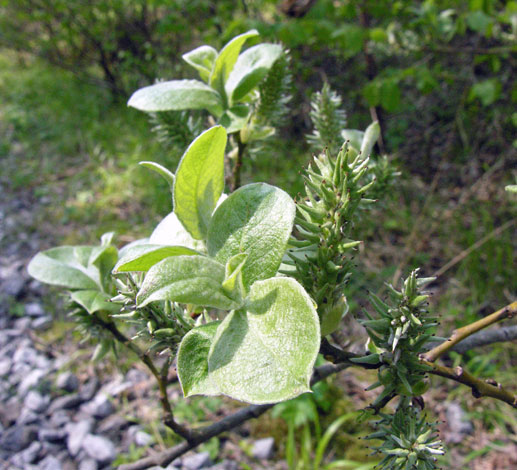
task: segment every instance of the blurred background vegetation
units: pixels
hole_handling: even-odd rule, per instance
[[[173,169],[185,149],[182,145],[158,140],[147,116],[124,105],[132,92],[159,79],[190,78],[192,73],[181,60],[182,54],[204,43],[219,48],[237,34],[256,27],[263,41],[283,43],[290,52],[293,81],[291,107],[275,146],[256,153],[244,166],[244,181],[270,181],[296,196],[302,187],[298,172],[312,157],[304,136],[311,132],[310,97],[326,83],[341,96],[349,128],[364,129],[374,118],[380,121],[383,134],[375,153],[386,154],[401,174],[376,209],[357,228],[365,243],[358,260],[357,276],[349,294],[353,314],[364,304],[365,289],[380,290],[384,281],[394,281],[414,267],[421,266],[425,276],[439,275],[432,307],[443,317],[444,330],[492,312],[516,298],[516,197],[503,189],[517,180],[517,1],[488,0],[367,0],[243,0],[239,1],[175,0],[0,0],[0,180],[3,201],[24,201],[32,216],[20,222],[19,234],[38,233],[41,249],[60,243],[93,243],[104,231],[117,230],[120,244],[148,234],[157,221],[170,211],[170,193],[165,183],[135,163],[151,159]],[[362,398],[353,399],[328,383],[315,395],[265,418],[254,426],[258,436],[275,420],[283,419],[287,430],[322,426],[310,409],[317,407],[327,424],[358,406]],[[517,369],[517,345],[497,346],[492,355],[467,354],[467,365],[481,375],[511,383]],[[517,420],[493,402],[482,406],[466,395],[455,392],[454,398],[467,405],[482,434],[501,428],[515,440]],[[352,447],[348,459],[364,458],[364,451],[355,451],[349,437],[360,431],[352,416],[336,448]],[[430,400],[443,400],[450,384],[432,391]],[[280,447],[296,469],[292,442]],[[465,446],[483,456],[483,449],[469,443]],[[0,243],[2,249],[14,241],[5,235]]]

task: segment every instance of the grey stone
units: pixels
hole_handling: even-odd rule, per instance
[[[117,454],[116,449],[114,445],[110,440],[105,437],[91,434],[89,434],[83,439],[82,447],[89,456],[94,459],[98,462],[102,464],[106,464],[110,462],[115,458]]]
[[[149,378],[149,376],[144,372],[140,370],[135,368],[131,368],[126,374],[126,380],[131,383],[135,385],[141,382],[146,382]]]
[[[466,414],[457,402],[446,403],[446,417],[448,426],[448,430],[444,432],[444,436],[445,442],[450,443],[457,444],[463,441],[465,435],[472,433],[474,428],[471,422],[467,419]]]
[[[68,392],[74,392],[78,390],[79,386],[79,381],[76,375],[70,372],[64,372],[59,374],[57,378],[55,383],[57,388],[64,390]]]
[[[66,426],[66,430],[68,434],[67,443],[67,447],[70,454],[75,457],[81,449],[83,442],[86,436],[90,433],[93,428],[93,420],[84,420],[77,423],[70,423]]]
[[[69,416],[66,410],[58,410],[54,412],[53,412],[51,416],[50,417],[49,424],[54,427],[57,428],[61,427],[67,424],[71,421]]]
[[[182,466],[182,459],[179,457],[174,460],[167,466],[167,470],[172,470],[183,467]]]
[[[111,433],[117,433],[121,430],[126,428],[129,426],[129,422],[124,418],[116,414],[115,414],[108,417],[98,424],[98,432],[102,434]]]
[[[207,467],[211,465],[211,461],[210,456],[208,452],[201,452],[203,453],[198,453],[184,457],[182,462],[184,470],[198,470]]]
[[[25,363],[30,365],[35,364],[37,359],[38,353],[34,348],[30,347],[19,347],[16,351],[13,356],[13,361],[16,363],[21,363],[19,362]]]
[[[81,388],[80,393],[81,398],[82,397],[83,401],[87,401],[91,400],[94,396],[99,387],[99,382],[97,378],[93,377],[85,383]]]
[[[43,460],[39,462],[38,468],[41,470],[60,470],[64,469],[59,459],[51,455],[46,456]]]
[[[92,401],[88,403],[83,406],[83,410],[90,414],[98,419],[102,419],[112,414],[114,410],[114,406],[108,396],[103,393],[99,393]]]
[[[153,441],[153,437],[149,434],[145,432],[140,430],[135,433],[134,437],[134,441],[137,446],[149,446]]]
[[[18,394],[22,397],[24,397],[30,389],[35,388],[40,386],[44,380],[47,374],[47,371],[39,369],[35,369],[26,376],[20,383],[18,387]]]
[[[18,452],[24,449],[36,438],[37,434],[36,428],[31,426],[23,426],[15,425],[6,430],[2,435],[0,442],[0,448],[9,452]]]
[[[22,459],[24,463],[33,463],[37,460],[40,453],[42,449],[42,445],[37,441],[33,441],[26,449],[21,452]]]
[[[0,419],[4,424],[8,425],[15,422],[18,418],[22,410],[22,406],[17,396],[13,396],[6,401],[0,408]]]
[[[10,296],[15,297],[20,297],[23,291],[25,284],[26,280],[19,277],[14,277],[4,280],[2,283],[2,289],[4,293]]]
[[[41,317],[36,318],[32,321],[32,325],[31,325],[33,329],[40,331],[46,330],[51,327],[53,319],[50,315],[46,315]]]
[[[79,462],[78,470],[98,470],[98,465],[96,460],[91,458],[87,458],[82,460],[81,460],[80,464]]]
[[[237,462],[229,460],[225,460],[220,463],[210,467],[206,469],[208,470],[239,470],[239,467]]]
[[[67,432],[62,429],[47,429],[43,428],[38,430],[38,438],[40,441],[53,442],[57,442],[64,441],[67,436]]]
[[[31,319],[26,317],[22,317],[22,318],[17,319],[14,324],[14,328],[20,332],[24,332],[28,330],[30,328],[31,324]]]
[[[40,393],[34,390],[30,390],[27,394],[24,401],[25,407],[32,411],[36,413],[42,413],[47,409],[50,402],[50,397],[41,395]]]
[[[274,451],[274,438],[266,438],[260,439],[254,442],[251,453],[254,458],[261,459],[269,459],[273,457]]]
[[[58,410],[63,409],[71,409],[76,407],[80,405],[83,401],[82,397],[79,394],[75,393],[73,394],[67,395],[54,399],[50,405],[48,412],[51,414]]]
[[[30,317],[40,317],[45,315],[45,311],[40,303],[34,302],[25,305],[25,314]]]
[[[11,369],[12,363],[11,359],[4,357],[4,358],[0,360],[0,376],[4,376],[4,375],[8,374]]]
[[[19,425],[40,424],[39,423],[41,420],[41,415],[32,411],[27,408],[23,408],[20,413],[16,421],[16,424]]]

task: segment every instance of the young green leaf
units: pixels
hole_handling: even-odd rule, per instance
[[[241,130],[248,123],[250,107],[244,104],[238,104],[227,110],[222,115],[219,120],[219,124],[225,127],[228,133],[233,133]]]
[[[249,288],[255,281],[270,278],[276,274],[287,246],[288,239],[291,233],[295,214],[295,206],[293,201],[287,193],[273,186],[262,183],[257,183],[244,186],[233,193],[218,207],[214,213],[209,227],[207,245],[209,255],[224,264],[235,255],[242,253],[249,254],[242,271],[244,287]]]
[[[211,347],[208,361],[209,375],[222,393],[239,400],[251,403],[273,403],[293,398],[310,390],[310,377],[319,349],[320,333],[318,316],[312,301],[300,284],[289,278],[273,278],[253,284],[244,309],[232,312],[226,317],[218,328]]]
[[[216,59],[218,54],[216,50],[212,47],[207,45],[203,45],[183,55],[182,58],[199,72],[200,77],[204,82],[208,82]]]
[[[120,305],[109,302],[110,296],[98,290],[81,290],[70,293],[71,300],[82,306],[88,313],[92,314],[98,311],[108,311],[115,312],[120,310]]]
[[[178,377],[185,397],[198,394],[209,395],[218,395],[220,393],[216,385],[211,379],[208,373],[208,356],[212,342],[220,322],[219,321],[196,327],[186,334],[182,340],[179,347],[177,361],[177,367]]]
[[[154,265],[160,261],[170,256],[189,255],[198,255],[199,253],[189,248],[182,246],[167,246],[148,244],[139,244],[127,250],[115,266],[113,270],[114,273],[122,272],[147,271]]]
[[[190,235],[179,220],[177,216],[172,212],[163,219],[153,231],[147,243],[157,245],[175,245],[182,246],[199,251],[204,251],[204,244],[202,241],[196,240]]]
[[[174,182],[175,177],[173,173],[163,166],[155,162],[149,161],[142,161],[138,164],[144,167],[156,172],[164,178],[172,189]]]
[[[172,81],[162,82],[139,89],[129,98],[128,105],[142,111],[148,112],[152,112],[194,109],[205,109],[218,117],[222,112],[222,104],[221,97],[218,92],[209,86],[197,80],[174,80]]]
[[[99,289],[99,271],[93,266],[87,267],[87,261],[91,253],[92,247],[81,247],[85,250],[78,250],[79,247],[68,246],[60,246],[37,254],[31,261],[28,267],[28,271],[31,276],[41,282],[53,285],[57,285],[72,289]]]
[[[222,94],[224,93],[224,85],[236,62],[242,47],[246,40],[259,35],[258,31],[254,30],[251,30],[234,38],[226,44],[217,57],[208,83]]]
[[[229,259],[225,267],[225,280],[222,285],[224,290],[228,293],[229,296],[239,302],[245,297],[246,293],[242,279],[242,269],[246,261],[248,255],[244,253],[245,254],[238,254]]]
[[[224,155],[227,139],[226,130],[220,126],[215,126],[203,133],[193,141],[186,151],[179,164],[173,189],[174,211],[178,218],[193,238],[200,240],[206,238],[209,223],[214,209],[224,189]]]
[[[282,46],[273,44],[259,44],[244,51],[238,58],[232,71],[231,72],[225,85],[225,91],[231,102],[235,103],[243,98],[265,77],[269,70],[282,53]]]
[[[137,296],[137,305],[142,307],[153,301],[167,300],[227,310],[239,308],[240,304],[228,296],[222,285],[225,279],[225,266],[205,256],[189,256],[181,255],[167,258],[154,265],[148,272]]]

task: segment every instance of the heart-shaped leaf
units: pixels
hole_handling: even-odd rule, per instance
[[[266,75],[272,66],[282,53],[282,46],[273,44],[260,44],[248,49],[239,55],[234,67],[227,80],[225,86],[226,93],[232,103],[239,101],[249,93]]]
[[[218,207],[214,213],[209,227],[207,245],[209,255],[225,265],[229,259],[240,253],[246,253],[248,257],[242,270],[244,287],[249,288],[255,281],[272,277],[276,274],[287,246],[288,239],[291,233],[295,214],[295,204],[288,194],[278,188],[262,183],[257,183],[244,186],[233,193]]]
[[[213,338],[216,332],[220,322],[213,322],[208,324],[197,327],[193,329],[184,336],[179,347],[177,361],[177,368],[179,380],[185,397],[198,394],[209,395],[216,395],[221,394],[209,376],[208,371],[208,357]]]
[[[205,256],[186,256],[182,255],[167,258],[156,264],[148,271],[137,297],[137,306],[142,307],[153,301],[167,300],[226,310],[239,308],[241,304],[230,298],[222,286],[225,279],[225,266]]]
[[[210,46],[206,45],[203,45],[183,55],[182,57],[186,62],[197,70],[202,80],[208,82],[216,59],[218,54],[216,50]]]
[[[83,307],[88,313],[92,314],[98,311],[109,311],[113,312],[121,310],[119,305],[109,302],[110,296],[98,290],[81,290],[70,293],[71,299]]]
[[[127,105],[146,112],[154,112],[193,109],[205,109],[218,117],[222,112],[222,105],[221,98],[218,92],[209,86],[197,80],[174,80],[172,81],[162,82],[139,89],[131,96]]]
[[[224,188],[224,155],[227,139],[226,130],[220,126],[215,126],[203,133],[193,141],[186,151],[179,164],[176,174],[173,192],[174,206],[174,212],[192,237],[198,240],[205,239],[211,217]]]
[[[121,272],[144,271],[148,271],[151,267],[167,257],[183,255],[196,255],[200,253],[183,246],[167,246],[148,244],[141,244],[130,248],[125,252],[123,257],[118,261],[113,270],[114,273]]]
[[[30,262],[28,268],[29,274],[36,279],[41,282],[53,285],[57,285],[72,289],[99,289],[99,270],[94,266],[88,266],[88,261],[92,251],[92,247],[84,247],[62,246],[38,253]]]
[[[242,47],[246,40],[259,35],[258,31],[254,30],[251,30],[236,37],[226,44],[217,57],[211,74],[209,83],[222,94],[224,94],[224,85],[236,62]]]
[[[223,320],[213,338],[208,361],[209,378],[222,393],[239,400],[256,404],[273,403],[290,399],[310,390],[310,378],[319,349],[320,337],[319,319],[313,302],[300,284],[289,278],[273,278],[253,284],[244,309],[232,312]],[[196,393],[205,393],[202,389]]]

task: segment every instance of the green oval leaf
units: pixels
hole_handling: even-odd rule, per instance
[[[208,357],[213,338],[220,323],[219,321],[197,327],[193,329],[185,335],[180,344],[177,359],[177,367],[178,377],[185,397],[198,394],[209,395],[218,395],[220,393],[216,385],[211,379],[208,373]]]
[[[197,70],[202,80],[208,82],[216,59],[218,54],[216,50],[212,47],[207,45],[203,45],[183,55],[182,57],[186,62]]]
[[[247,32],[237,36],[225,45],[217,57],[211,74],[209,83],[221,93],[224,93],[224,85],[236,62],[242,47],[246,40],[252,37],[256,37],[260,34],[255,30],[251,30]]]
[[[273,278],[253,284],[244,309],[233,312],[224,319],[213,338],[208,360],[209,376],[222,393],[239,400],[256,404],[273,403],[290,399],[310,390],[310,378],[319,349],[320,337],[319,319],[313,302],[300,284],[289,278]]]
[[[181,255],[167,258],[156,264],[148,271],[137,297],[137,306],[142,307],[153,301],[167,300],[226,310],[238,308],[241,304],[230,298],[222,286],[225,279],[225,267],[216,261],[203,256],[187,256]]]
[[[115,266],[113,270],[114,273],[120,272],[143,271],[148,271],[151,267],[167,257],[183,255],[196,255],[200,253],[183,246],[167,246],[148,244],[141,244],[129,248]]]
[[[262,183],[257,183],[244,186],[233,193],[218,207],[214,213],[209,227],[207,243],[208,253],[221,263],[226,264],[229,259],[240,253],[246,253],[248,257],[242,269],[244,287],[249,288],[254,281],[270,278],[276,274],[287,246],[288,239],[291,233],[295,214],[295,204],[288,194],[278,188]]]
[[[57,285],[72,289],[99,289],[99,274],[98,269],[94,266],[88,266],[88,261],[92,252],[92,247],[83,247],[64,246],[53,248],[39,253],[33,258],[29,264],[28,269],[29,274],[36,279],[41,282],[53,285]]]
[[[231,72],[225,85],[225,89],[227,96],[231,98],[231,102],[235,102],[240,100],[244,97],[264,78],[274,63],[281,55],[283,51],[281,45],[269,44],[259,44],[244,51],[238,58],[232,71]]]
[[[178,218],[193,238],[200,240],[206,238],[209,223],[214,209],[224,189],[224,155],[227,139],[226,130],[220,126],[215,126],[203,133],[193,141],[186,151],[179,164],[173,189],[174,211]]]
[[[139,89],[129,98],[128,105],[142,111],[151,112],[193,109],[205,109],[218,117],[222,112],[221,98],[218,92],[202,82],[195,80],[173,80],[159,83]]]

